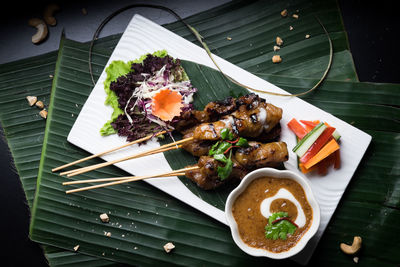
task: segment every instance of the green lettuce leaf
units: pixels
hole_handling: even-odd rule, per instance
[[[100,130],[100,133],[103,137],[118,132],[110,124],[115,121],[118,116],[125,112],[119,107],[118,102],[118,98],[114,91],[111,90],[110,87],[111,82],[115,81],[119,77],[127,74],[131,71],[131,67],[132,63],[142,63],[147,56],[147,53],[138,59],[126,62],[120,60],[112,61],[106,69],[107,77],[104,83],[104,88],[107,95],[105,102],[105,106],[106,105],[112,106],[113,110],[110,121],[109,119]],[[161,58],[167,56],[168,54],[166,50],[155,51],[152,55],[154,56],[161,57]]]

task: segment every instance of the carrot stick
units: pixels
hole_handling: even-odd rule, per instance
[[[294,118],[287,124],[287,125],[289,129],[291,129],[296,135],[298,137],[301,139],[309,132]]]
[[[336,129],[332,127],[328,127],[318,138],[305,153],[300,159],[300,162],[305,163],[315,155],[316,155],[321,148],[332,138],[332,134],[335,130]]]
[[[335,140],[336,139],[332,139],[314,156],[308,161],[304,164],[304,167],[308,169],[324,159],[334,152],[340,148],[338,144]]]
[[[299,163],[299,167],[302,173],[306,174],[311,172],[317,169],[317,165],[314,166],[308,169],[305,168],[303,163]]]

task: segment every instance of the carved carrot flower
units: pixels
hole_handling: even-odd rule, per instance
[[[182,101],[182,95],[175,91],[169,89],[160,90],[160,91],[152,97],[152,114],[165,121],[171,121],[175,116],[179,116],[181,112],[183,106]]]

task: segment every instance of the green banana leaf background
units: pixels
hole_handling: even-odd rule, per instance
[[[399,85],[347,82],[356,79],[356,75],[336,4],[331,4],[332,9],[336,9],[336,20],[340,25],[336,27],[324,23],[329,31],[342,38],[334,38],[335,48],[335,58],[333,67],[328,80],[314,94],[306,96],[307,101],[321,108],[367,132],[373,136],[373,141],[351,183],[313,258],[311,263],[351,264],[351,258],[345,256],[338,249],[339,242],[350,241],[353,235],[359,234],[364,237],[364,246],[359,262],[371,265],[378,263],[394,264],[400,260],[395,252],[400,248],[390,241],[391,233],[398,231],[400,193],[398,185],[399,165],[396,156],[399,152],[398,141],[398,108],[394,107]],[[5,134],[30,204],[35,188],[35,173],[39,164],[41,145],[43,138],[44,122],[37,114],[37,110],[26,105],[25,96],[37,94],[48,106],[51,81],[57,54],[51,53],[46,55],[0,66],[2,103],[1,108],[1,119]],[[319,56],[311,49],[303,48],[298,50],[306,53],[294,62],[284,58],[294,59],[289,54],[285,55],[278,71],[270,66],[256,63],[270,61],[270,56],[254,53],[253,48],[261,49],[256,37],[262,38],[266,33],[261,31],[254,35],[254,42],[246,43],[245,38],[239,39],[244,34],[235,30],[245,30],[245,26],[222,30],[205,19],[210,16],[216,18],[232,16],[242,8],[242,12],[253,12],[251,6],[256,7],[258,2],[246,4],[236,2],[213,10],[207,14],[203,13],[188,19],[189,23],[199,31],[216,54],[225,52],[229,60],[251,71],[277,85],[292,92],[310,88],[319,77],[327,61],[328,48],[325,39],[325,49]],[[93,266],[102,266],[110,263],[80,254],[48,249],[48,257],[52,265],[85,264]],[[64,63],[69,70],[74,69],[71,76],[76,78],[82,68],[87,74],[87,55],[79,57],[88,52],[80,52],[80,44],[70,42],[69,49],[77,53],[58,58],[59,69]],[[99,41],[95,46],[112,49],[120,36],[116,35]],[[166,26],[187,38],[194,40],[185,29],[177,23]],[[95,56],[97,73],[101,72],[108,55]],[[73,121],[82,103],[76,101],[77,107],[68,114],[71,118],[68,123]],[[276,31],[272,22],[270,30],[269,46],[271,48]],[[285,47],[296,51],[296,43],[285,42]],[[90,80],[82,78],[84,85],[90,87]],[[120,174],[120,170],[109,170],[109,174]],[[288,31],[284,25],[274,25]],[[103,257],[95,252],[90,251],[92,255]],[[233,39],[229,42],[225,39],[228,35]],[[278,5],[274,11],[278,11],[282,8]],[[31,78],[23,81],[22,76]],[[290,7],[296,8],[292,1]],[[305,43],[299,38],[298,43]],[[310,78],[293,78],[293,76]],[[29,126],[31,130],[23,131]],[[73,56],[80,60],[72,60]],[[283,21],[275,20],[279,24]],[[332,95],[336,101],[332,102]],[[311,25],[306,24],[305,29]]]

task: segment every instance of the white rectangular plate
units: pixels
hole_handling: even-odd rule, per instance
[[[321,209],[321,222],[319,230],[315,236],[304,250],[293,259],[305,265],[311,256],[329,221],[333,214],[344,191],[355,171],[371,140],[371,136],[314,106],[296,97],[281,97],[259,94],[273,104],[282,108],[284,112],[282,120],[282,133],[281,138],[291,149],[295,144],[295,137],[286,127],[287,122],[294,117],[313,120],[317,119],[328,122],[335,126],[342,136],[341,147],[342,167],[338,170],[329,172],[327,176],[319,177],[310,175],[308,178]],[[139,15],[135,15],[130,22],[109,60],[107,66],[114,60],[128,61],[139,58],[143,54],[152,53],[157,50],[166,49],[172,57],[191,61],[208,66],[215,69],[215,66],[203,49],[162,27]],[[104,104],[106,96],[103,85],[106,75],[104,70],[80,113],[68,136],[68,141],[77,146],[93,154],[98,153],[125,143],[125,139],[115,135],[104,137],[100,136],[99,131],[105,122],[111,117],[112,109]],[[191,192],[176,176],[175,178],[161,178],[145,180],[150,184],[219,221],[226,224],[224,212],[203,201]],[[134,175],[144,175],[161,173],[172,170],[162,153],[150,156],[119,163],[116,166]],[[286,93],[285,91],[215,55],[217,62],[226,74],[251,87],[282,93]],[[155,147],[160,145],[155,141],[151,141],[142,146],[135,146],[101,157],[107,161],[113,160]],[[290,151],[289,160],[284,166],[288,169],[298,172],[295,154]]]

